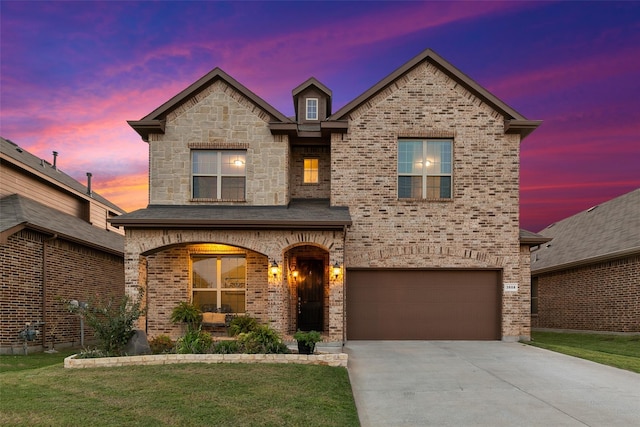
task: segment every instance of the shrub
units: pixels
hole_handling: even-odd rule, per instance
[[[212,337],[208,332],[197,329],[190,329],[183,337],[179,338],[176,344],[176,352],[180,354],[198,354],[207,353],[212,345],[213,341]]]
[[[283,342],[277,332],[267,325],[259,325],[253,330],[246,333],[242,333],[238,335],[238,342],[241,352],[251,354],[261,353],[270,354],[278,354],[289,353],[289,349]]]
[[[149,341],[149,345],[151,349],[154,354],[158,354],[171,353],[174,349],[175,344],[168,335],[160,335],[155,337]]]
[[[219,354],[234,354],[239,353],[239,346],[237,340],[223,340],[225,341],[220,341],[214,344],[212,348],[212,353]]]
[[[187,330],[195,330],[199,329],[202,317],[202,313],[197,307],[190,303],[186,302],[181,302],[173,309],[170,320],[174,323],[180,323],[182,322],[187,323]]]
[[[144,312],[142,305],[143,290],[139,288],[138,299],[134,302],[127,294],[117,303],[112,297],[105,304],[95,303],[90,303],[88,307],[73,309],[83,315],[89,327],[93,329],[95,336],[100,341],[99,350],[106,356],[118,356],[122,355],[125,347],[129,340],[133,335],[135,330],[134,323]]]
[[[108,357],[107,353],[106,355],[101,349],[94,348],[94,349],[85,348],[87,349],[82,349],[76,356],[77,359],[82,359],[97,358]]]
[[[258,321],[254,318],[247,315],[242,316],[237,316],[232,319],[229,325],[228,332],[229,336],[236,336],[242,333],[247,333],[252,331],[256,329],[259,325]]]

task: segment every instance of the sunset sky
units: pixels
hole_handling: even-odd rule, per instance
[[[334,112],[426,48],[430,48],[527,118],[545,122],[521,144],[521,227],[535,232],[556,221],[640,187],[640,2],[215,2],[211,1],[155,2],[18,2],[1,0],[0,5],[0,135],[51,162],[53,149],[59,152],[58,167],[81,182],[86,182],[86,172],[93,172],[92,188],[129,212],[148,205],[148,147],[125,121],[138,120],[217,66],[286,115],[293,115],[292,90],[312,75],[332,90]]]

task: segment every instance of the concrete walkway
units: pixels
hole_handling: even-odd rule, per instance
[[[349,341],[344,350],[349,354],[348,370],[362,427],[381,426],[563,426],[640,426],[640,374],[630,372],[517,343],[452,341]]]

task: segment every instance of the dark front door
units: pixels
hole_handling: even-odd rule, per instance
[[[324,262],[321,260],[309,259],[298,259],[298,320],[297,325],[298,329],[305,331],[313,330],[318,331],[323,331],[324,295]]]

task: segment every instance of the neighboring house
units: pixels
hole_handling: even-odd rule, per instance
[[[24,340],[18,338],[26,323],[35,324],[40,334],[35,341],[29,342],[27,346],[38,348],[55,344],[69,345],[80,342],[79,318],[65,310],[63,300],[95,301],[124,295],[124,274],[123,259],[124,243],[123,230],[109,224],[107,220],[125,212],[121,209],[64,173],[57,167],[55,153],[52,164],[35,156],[8,140],[1,138],[0,177],[0,267],[1,272],[0,321],[0,353],[22,352]]]
[[[539,233],[553,240],[534,249],[531,254],[532,294],[532,327],[570,329],[597,331],[640,332],[640,188],[601,204],[551,225]]]
[[[339,110],[332,111],[332,91],[313,77],[292,90],[295,117],[288,118],[217,67],[140,120],[128,122],[150,146],[150,205],[110,221],[127,229],[125,263],[127,292],[135,296],[138,285],[146,289],[148,316],[141,322],[150,336],[181,333],[169,320],[171,311],[180,301],[192,301],[204,311],[222,311],[255,316],[289,337],[297,329],[322,331],[326,341],[341,342],[350,339],[458,339],[513,340],[530,335],[530,291],[529,246],[540,243],[540,236],[519,231],[519,157],[521,141],[541,123],[526,119],[429,49],[424,51]]]

